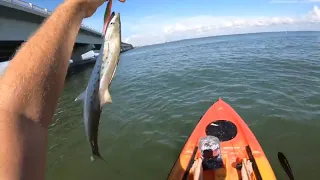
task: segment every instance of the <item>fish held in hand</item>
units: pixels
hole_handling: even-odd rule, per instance
[[[106,30],[103,34],[103,42],[100,51],[100,53],[97,59],[85,91],[78,96],[75,100],[76,101],[82,100],[84,103],[83,114],[84,120],[85,132],[90,144],[92,151],[92,155],[91,159],[94,160],[94,156],[98,157],[102,159],[99,151],[98,142],[98,130],[102,108],[106,104],[112,103],[112,99],[109,90],[110,85],[115,75],[117,67],[119,62],[121,47],[121,27],[120,14],[113,12],[110,17],[110,21],[107,20],[105,23],[108,23]]]

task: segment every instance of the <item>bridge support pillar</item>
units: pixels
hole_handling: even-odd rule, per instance
[[[75,46],[71,57],[71,58],[74,62],[78,61],[82,61],[83,59],[82,60],[82,55],[94,49],[96,47],[92,44],[88,44],[90,45],[78,46],[79,47]]]

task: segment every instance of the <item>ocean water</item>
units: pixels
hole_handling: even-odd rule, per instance
[[[246,122],[256,136],[269,159],[278,179],[287,179],[277,159],[277,152],[282,151],[289,160],[296,179],[319,179],[320,121],[320,32],[289,32],[287,33],[266,33],[212,37],[188,40],[138,48],[122,54],[117,72],[111,86],[111,93],[114,104],[106,105],[102,113],[99,131],[99,139],[100,151],[106,162],[100,161],[90,162],[91,150],[85,136],[82,115],[82,103],[73,101],[85,88],[93,67],[90,67],[68,75],[63,93],[60,99],[53,123],[49,131],[49,137],[47,161],[47,179],[76,179],[80,180],[97,179],[166,179],[187,138],[192,131],[199,119],[214,102],[220,97],[233,107]]]

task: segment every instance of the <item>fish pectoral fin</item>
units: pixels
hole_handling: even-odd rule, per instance
[[[111,104],[112,102],[112,100],[109,90],[106,90],[101,101],[101,105],[107,104]]]
[[[82,100],[83,102],[85,99],[85,95],[86,91],[82,92],[75,100],[76,101]]]

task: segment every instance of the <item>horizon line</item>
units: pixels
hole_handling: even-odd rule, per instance
[[[232,36],[243,35],[261,34],[268,33],[272,33],[291,32],[289,33],[296,32],[319,32],[320,34],[320,30],[300,30],[302,31],[296,30],[282,30],[280,31],[262,31],[258,32],[240,33],[228,34],[214,35],[202,37],[188,38],[177,40],[170,41],[159,43],[152,44],[139,46],[135,46],[133,45],[134,48],[144,47],[156,45],[159,45],[173,43],[183,41],[199,39],[214,37]]]

